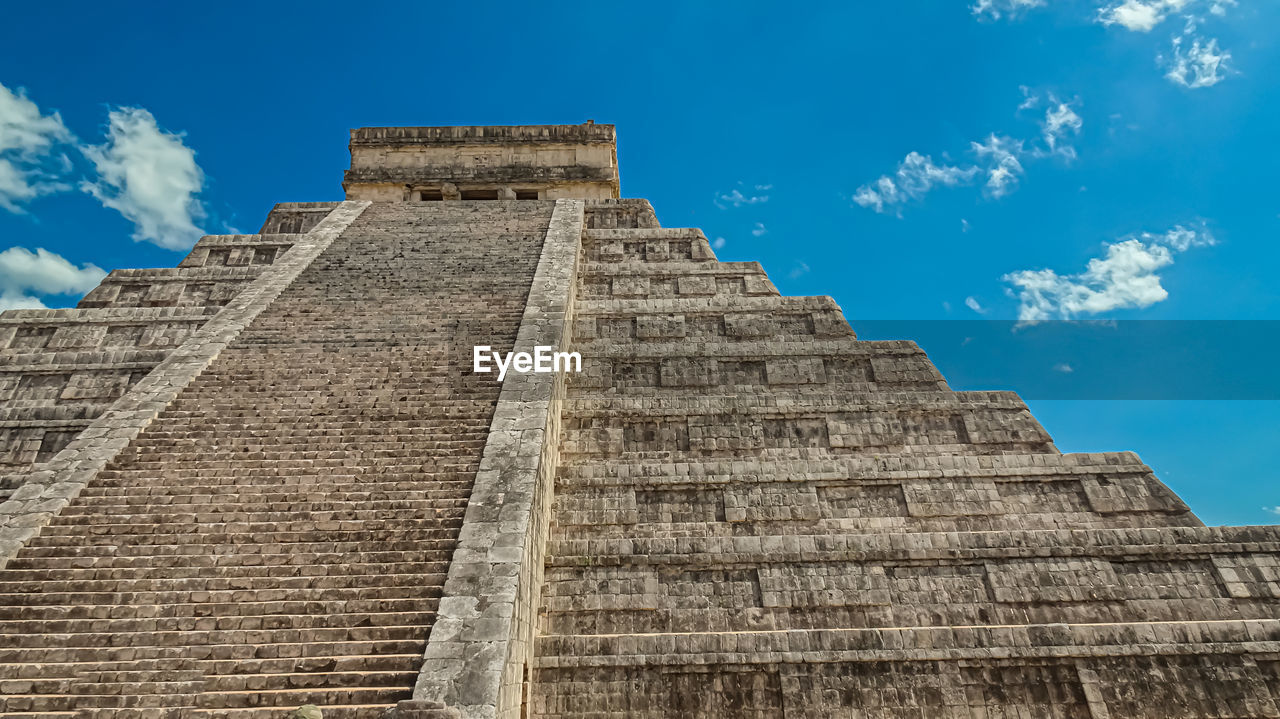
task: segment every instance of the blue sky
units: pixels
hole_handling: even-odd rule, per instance
[[[832,294],[852,320],[1279,320],[1280,198],[1273,173],[1280,166],[1277,34],[1280,4],[1253,0],[1037,0],[886,1],[805,5],[680,3],[489,4],[471,11],[449,3],[24,4],[7,9],[5,40],[0,46],[0,199],[0,302],[68,306],[106,269],[173,265],[200,232],[255,231],[273,202],[340,199],[348,129],[357,126],[614,122],[618,127],[623,195],[650,198],[666,226],[701,226],[726,260],[760,260],[784,294]],[[1030,398],[1031,407],[1065,451],[1135,450],[1209,523],[1275,523],[1280,490],[1274,458],[1280,443],[1280,407],[1276,401],[1092,401]],[[954,342],[919,338],[944,371],[960,361]],[[1044,355],[1044,373],[1060,371],[1070,360]],[[1239,360],[1269,364],[1268,354]]]

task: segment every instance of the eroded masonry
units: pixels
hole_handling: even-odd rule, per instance
[[[284,717],[311,703],[327,718],[654,717],[1022,717],[1074,719],[1280,717],[1280,528],[1206,527],[1131,453],[1063,454],[1012,392],[953,392],[913,342],[859,342],[832,299],[781,297],[756,262],[718,262],[699,230],[661,228],[649,203],[620,197],[613,126],[575,126],[369,128],[353,131],[345,202],[277,204],[258,235],[205,236],[175,269],[115,270],[74,309],[6,311],[0,328],[0,717],[100,719]],[[477,375],[470,370],[474,344],[507,352],[545,346],[581,353],[582,373]]]

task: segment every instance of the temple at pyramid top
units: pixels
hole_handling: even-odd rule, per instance
[[[550,199],[610,199],[620,197],[615,126],[590,122],[580,125],[402,127],[372,127],[351,130],[351,167],[345,174],[343,185],[349,200],[393,201],[421,200]]]

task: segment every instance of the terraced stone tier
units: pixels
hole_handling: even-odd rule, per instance
[[[379,717],[410,693],[434,617],[500,386],[489,377],[473,377],[455,350],[481,336],[498,349],[513,345],[551,213],[552,203],[466,203],[374,206],[368,209],[36,537],[0,573],[0,716],[143,717],[181,709],[183,717],[282,717],[303,703],[318,704],[329,717]]]

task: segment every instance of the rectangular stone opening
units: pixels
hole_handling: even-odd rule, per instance
[[[461,191],[461,200],[498,200],[498,191],[496,190],[465,190]]]
[[[418,199],[421,201],[443,201],[443,194],[441,190],[421,190],[418,194]]]
[[[539,200],[539,192],[536,190],[515,190],[516,200]]]

